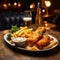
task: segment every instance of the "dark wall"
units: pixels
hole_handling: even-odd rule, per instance
[[[60,9],[60,0],[53,0],[54,4],[54,9]]]

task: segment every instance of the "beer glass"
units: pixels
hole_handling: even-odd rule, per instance
[[[28,11],[24,11],[23,16],[24,27],[25,26],[29,26],[27,27],[31,26],[32,20],[32,15],[31,11],[27,10]]]

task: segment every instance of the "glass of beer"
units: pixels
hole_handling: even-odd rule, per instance
[[[31,11],[27,10],[28,11],[24,11],[23,16],[24,27],[25,26],[29,26],[27,27],[31,26],[32,22],[32,15]]]

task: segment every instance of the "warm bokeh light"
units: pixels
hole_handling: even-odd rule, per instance
[[[30,10],[31,9],[35,8],[35,4],[33,2],[30,6]]]
[[[51,2],[49,1],[45,1],[45,3],[46,7],[50,7],[51,6]]]
[[[18,3],[18,7],[21,7],[21,3]]]
[[[45,9],[43,9],[42,11],[44,14],[45,10]]]
[[[8,6],[11,6],[11,3],[8,3]]]
[[[8,7],[7,4],[3,4],[3,7],[6,8]]]
[[[14,6],[18,5],[16,4],[18,3],[14,2]]]

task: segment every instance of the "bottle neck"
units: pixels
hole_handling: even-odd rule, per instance
[[[40,8],[40,2],[38,2],[37,5],[38,8]]]
[[[41,13],[41,9],[39,8],[37,8],[37,12],[36,13],[40,15]]]
[[[40,14],[41,14],[41,10],[40,3],[39,1],[37,4],[37,13]]]
[[[36,19],[35,23],[36,27],[41,26],[42,26],[42,21],[41,10],[40,5],[37,5],[36,15]]]

